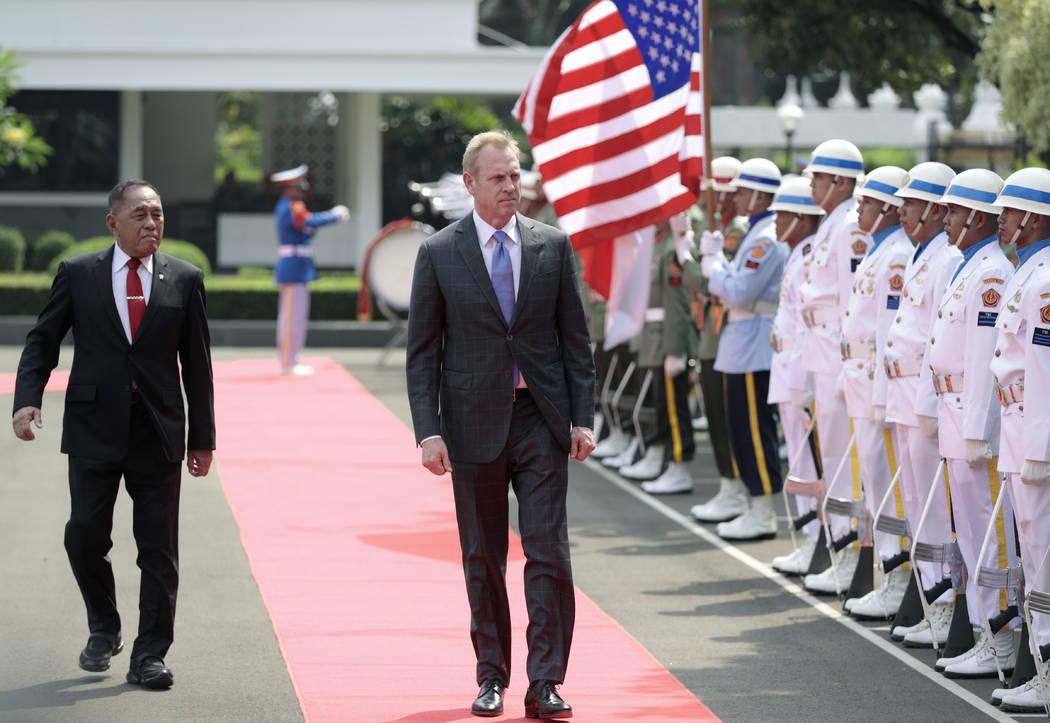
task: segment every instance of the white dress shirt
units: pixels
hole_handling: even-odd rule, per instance
[[[521,261],[521,245],[518,238],[516,222],[516,216],[512,215],[509,221],[501,230],[505,232],[508,238],[505,244],[511,260],[513,275],[515,299],[518,295]],[[480,218],[475,210],[472,214],[485,264],[491,278],[493,258],[497,243],[493,236],[496,229]]]
[[[128,269],[127,262],[131,257],[115,244],[112,266],[112,284],[113,296],[117,312],[129,343],[132,341],[127,300],[127,277]],[[150,298],[153,274],[153,256],[141,258],[141,264],[137,270],[141,283],[146,305]]]

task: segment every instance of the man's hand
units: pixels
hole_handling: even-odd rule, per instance
[[[724,235],[719,231],[704,231],[701,236],[700,247],[700,251],[702,255],[719,255],[723,253],[724,241]]]
[[[814,397],[812,391],[807,389],[801,389],[789,388],[790,402],[801,414],[806,415],[811,414]]]
[[[451,463],[445,443],[441,438],[436,437],[425,441],[421,444],[422,456],[422,465],[433,474],[439,476],[452,471]]]
[[[666,376],[674,378],[686,370],[688,366],[688,361],[686,355],[667,355],[664,361],[664,371]]]
[[[989,443],[985,440],[964,439],[964,451],[965,461],[971,466],[983,463],[992,458],[992,452]]]
[[[13,416],[12,423],[14,433],[17,438],[26,441],[30,441],[36,439],[31,427],[34,423],[38,429],[42,428],[42,422],[41,409],[34,407],[28,406],[18,409]]]
[[[701,262],[701,273],[705,278],[709,279],[714,275],[720,275],[728,263],[726,257],[720,252],[717,254],[703,256]]]
[[[208,474],[213,458],[213,450],[189,450],[187,456],[187,468],[190,475],[196,477],[202,477]]]
[[[344,222],[348,221],[351,215],[348,208],[344,205],[337,205],[330,210],[339,218],[339,222]]]
[[[1047,484],[1050,480],[1050,463],[1043,461],[1029,460],[1025,460],[1023,464],[1020,476],[1023,483],[1029,485]]]
[[[579,426],[573,426],[571,432],[571,439],[570,458],[583,462],[596,447],[593,429]]]
[[[930,440],[936,440],[938,437],[938,418],[925,415],[917,414],[918,426],[922,433]]]

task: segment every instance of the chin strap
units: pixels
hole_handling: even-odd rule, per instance
[[[1022,232],[1024,231],[1029,220],[1032,215],[1030,211],[1026,211],[1018,227],[1012,237],[1009,243],[1015,245]]]
[[[784,233],[782,240],[786,243],[791,236],[792,232],[796,227],[799,221],[799,217],[800,216],[796,215],[787,229]]]
[[[959,244],[970,228],[971,224],[976,213],[976,209],[971,209],[971,210],[958,237],[954,240],[953,244],[957,246]]]
[[[823,209],[831,195],[838,180],[839,176],[832,176],[832,179],[828,189],[821,201],[817,204]]]
[[[873,232],[874,234],[874,229],[878,229],[879,226],[892,204],[886,202],[882,207],[876,220],[872,226]]]
[[[758,189],[751,189],[751,195],[748,204],[746,214],[749,218],[752,214],[752,211],[757,197]]]
[[[917,227],[921,227],[926,221],[934,205],[932,201],[928,201],[920,217]]]

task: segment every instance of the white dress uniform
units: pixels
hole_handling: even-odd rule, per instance
[[[888,490],[897,466],[894,428],[886,424],[885,415],[887,379],[883,371],[884,353],[888,332],[899,307],[907,264],[914,252],[911,242],[899,224],[872,234],[873,246],[855,271],[853,288],[842,327],[843,384],[847,411],[853,424],[858,461],[867,508],[873,521],[879,505]],[[901,552],[900,538],[878,531],[876,538],[879,556],[884,559]],[[898,489],[884,509],[892,515],[903,517],[903,501]]]
[[[1000,415],[994,389],[995,380],[989,368],[996,342],[996,324],[1006,286],[1013,273],[1013,268],[998,245],[996,236],[992,236],[963,251],[963,263],[950,279],[933,324],[928,355],[929,368],[924,370],[920,384],[929,379],[937,391],[937,408],[940,455],[945,458],[957,541],[967,569],[967,599],[975,602],[979,593],[986,613],[991,616],[1005,608],[1009,597],[1007,591],[985,588],[975,589],[974,582],[979,565],[978,554],[1000,487],[996,457],[999,447]],[[996,520],[996,534],[979,566],[1005,568],[1016,564],[1015,541],[1011,522],[1012,510],[1007,497]],[[991,448],[992,459],[971,465],[966,462],[965,440],[986,440]],[[968,607],[971,623],[981,625],[979,605],[972,601]],[[929,415],[930,410],[917,405],[916,412]]]
[[[940,232],[919,247],[905,272],[900,307],[888,333],[885,351],[885,371],[888,379],[886,403],[886,421],[896,424],[898,458],[901,469],[900,483],[904,501],[904,514],[914,535],[939,464],[940,456],[937,441],[926,436],[920,429],[916,409],[921,406],[927,416],[936,418],[936,394],[931,383],[920,384],[920,371],[929,364],[926,358],[932,326],[947,283],[963,257],[954,245],[950,244],[946,233]],[[931,544],[947,544],[952,541],[950,516],[946,492],[947,484],[942,482],[929,510],[920,541]],[[936,563],[920,562],[919,567],[924,586],[928,587],[944,577],[945,572]],[[951,602],[952,592],[948,589],[937,602]]]
[[[1033,588],[1043,591],[1050,591],[1050,566],[1045,566],[1038,579],[1036,572],[1050,542],[1050,486],[1043,484],[1023,484],[1020,475],[1025,460],[1050,462],[1050,363],[1050,238],[1018,251],[1020,264],[1006,288],[1003,307],[998,318],[999,334],[990,368],[996,379],[1002,417],[998,469],[1005,476],[1013,506],[1020,545],[1026,593]],[[1034,614],[1033,629],[1040,646],[1050,643],[1050,616]]]
[[[805,451],[799,451],[802,446],[808,446],[806,439],[806,422],[799,411],[791,402],[791,389],[812,392],[812,374],[803,368],[801,356],[806,343],[806,327],[802,320],[802,311],[799,290],[806,277],[815,236],[811,235],[800,242],[791,251],[785,264],[780,286],[780,298],[770,341],[774,351],[771,364],[768,403],[778,405],[789,461],[797,460],[788,473],[807,481],[818,480],[816,468],[811,454]],[[796,496],[796,503],[799,516],[806,514],[814,507],[816,501],[811,497]],[[803,530],[813,540],[818,539],[820,528],[819,521],[812,521]]]
[[[817,230],[806,280],[799,289],[804,321],[808,329],[805,346],[802,351],[802,367],[813,374],[814,406],[825,481],[829,483],[844,455],[848,453],[849,432],[845,402],[838,390],[838,378],[842,368],[841,345],[841,321],[844,317],[852,286],[854,272],[871,244],[871,238],[857,227],[856,200],[850,199],[843,202],[824,218]],[[832,494],[837,497],[859,498],[859,487],[843,494],[853,482],[848,465],[842,473]],[[831,534],[838,539],[849,531],[850,520],[836,516],[831,519]]]

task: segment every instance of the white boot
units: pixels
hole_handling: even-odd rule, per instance
[[[640,444],[640,440],[636,437],[632,436],[626,447],[621,453],[601,460],[603,466],[614,469],[619,469],[634,462],[637,456]]]
[[[816,541],[809,538],[808,537],[802,545],[791,553],[787,555],[775,557],[772,562],[773,569],[788,575],[802,575],[808,570],[814,552],[816,548]]]
[[[912,645],[916,647],[932,647],[932,640],[936,639],[939,648],[943,646],[947,641],[951,621],[954,610],[953,603],[944,602],[930,604],[928,617],[911,626],[893,626],[891,632],[891,638],[899,642],[906,640],[908,635],[912,635]],[[931,637],[931,626],[934,631]]]
[[[621,454],[628,446],[629,440],[621,429],[616,428],[612,428],[608,437],[600,442],[592,452],[592,456],[599,458],[614,456]]]
[[[664,445],[650,445],[642,458],[632,464],[621,467],[619,471],[623,477],[633,480],[650,480],[659,476],[663,467]]]
[[[705,503],[693,506],[690,511],[691,515],[700,522],[718,522],[730,520],[743,514],[750,508],[750,494],[743,482],[738,479],[729,479],[722,477],[719,492],[711,499]]]
[[[975,645],[957,656],[949,657],[940,657],[935,662],[935,670],[938,672],[943,672],[947,666],[961,662],[978,652],[982,645],[984,636],[983,630],[977,626],[971,626],[975,640]]]
[[[1037,675],[1022,686],[1007,691],[1002,697],[1000,705],[1001,709],[1006,712],[1025,713],[1045,713],[1045,709],[1050,693],[1050,681],[1045,681],[1046,690],[1041,686],[1039,676]]]
[[[717,534],[724,539],[733,540],[753,540],[775,538],[777,530],[777,522],[772,503],[773,496],[769,494],[752,496],[749,510],[733,520],[719,523],[716,529]]]
[[[883,575],[880,586],[871,597],[866,596],[847,611],[853,616],[861,619],[886,620],[896,614],[902,602],[911,572],[901,566]]]
[[[694,431],[708,431],[709,427],[708,420],[706,416],[701,416],[691,420],[691,425]]]
[[[643,482],[641,486],[643,490],[651,494],[670,494],[691,492],[693,488],[693,478],[683,462],[671,462],[663,473],[655,480]]]
[[[1005,673],[1012,672],[1016,662],[1016,653],[1013,648],[1012,634],[1008,627],[1004,627],[989,640],[986,636],[982,636],[982,644],[978,645],[974,654],[959,662],[945,666],[944,675],[949,678],[985,678],[996,677],[1000,669]]]
[[[818,593],[834,595],[848,590],[851,584],[856,567],[859,560],[859,551],[851,545],[836,553],[835,564],[830,566],[821,573],[806,575],[804,579],[804,588],[809,591]],[[836,576],[838,584],[836,587]]]

